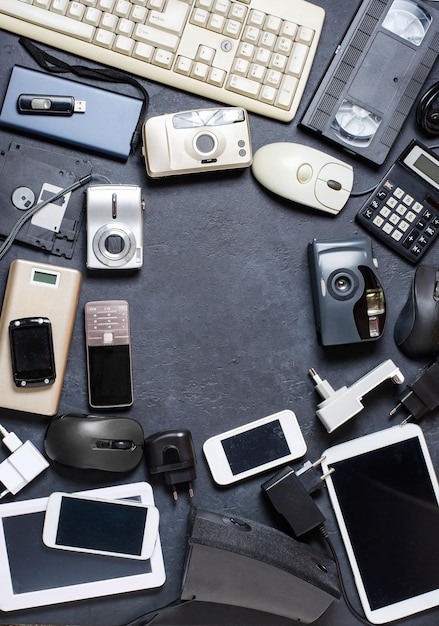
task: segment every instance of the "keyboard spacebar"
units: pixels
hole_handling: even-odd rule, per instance
[[[33,24],[48,28],[55,31],[73,36],[86,41],[91,41],[93,37],[95,30],[93,26],[65,17],[17,0],[2,0],[1,5],[1,13],[22,19]]]

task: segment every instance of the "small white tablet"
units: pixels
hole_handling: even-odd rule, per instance
[[[439,486],[423,434],[418,424],[397,426],[337,445],[325,451],[322,471],[336,470],[326,479],[328,491],[353,573],[360,599],[367,619],[374,624],[390,622],[439,605],[439,544],[438,540],[439,518]]]
[[[81,495],[55,492],[49,496],[43,527],[43,543],[50,548],[144,560],[149,559],[153,552],[158,534],[159,514],[157,507],[127,500],[113,500]]]
[[[164,584],[166,577],[160,540],[158,536],[151,559],[145,561],[52,549],[45,546],[42,539],[43,525],[48,498],[34,499],[0,504],[0,569],[1,573],[0,596],[0,611],[10,611],[116,594],[158,587]],[[114,499],[126,499],[153,505],[154,500],[151,486],[146,481],[81,492],[90,496]]]
[[[209,438],[203,445],[203,450],[213,478],[218,485],[228,485],[247,478],[289,462],[304,455],[307,448],[295,414],[290,410],[284,410]]]

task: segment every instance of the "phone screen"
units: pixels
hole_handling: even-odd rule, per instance
[[[291,451],[286,439],[282,426],[279,420],[274,420],[270,422],[224,439],[221,442],[231,470],[232,474],[236,475],[288,455]]]
[[[148,508],[84,499],[63,497],[61,503],[58,526],[56,536],[56,543],[61,546],[115,553],[123,555],[141,556]]]
[[[372,610],[376,610],[439,588],[439,543],[437,539],[439,524],[439,509],[437,501],[419,440],[415,437],[330,464],[335,470],[331,477],[363,583]]]
[[[88,346],[90,401],[91,406],[126,406],[132,404],[131,360],[129,344],[101,346]]]

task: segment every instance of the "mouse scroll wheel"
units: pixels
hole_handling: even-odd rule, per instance
[[[334,190],[338,191],[342,190],[342,186],[340,182],[332,179],[329,179],[327,182],[328,187]]]
[[[101,449],[109,449],[128,450],[133,449],[134,445],[132,441],[124,440],[115,440],[104,439],[95,441],[96,448]]]

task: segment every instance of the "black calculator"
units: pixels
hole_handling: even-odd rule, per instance
[[[413,264],[417,264],[434,242],[439,233],[439,158],[431,151],[414,139],[391,167],[357,215],[355,220],[373,235]]]

